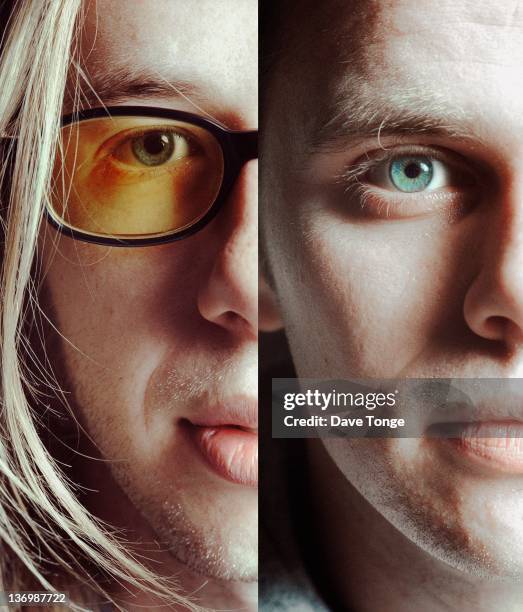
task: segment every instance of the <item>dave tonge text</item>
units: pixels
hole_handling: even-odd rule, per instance
[[[393,429],[406,426],[404,418],[383,418],[372,415],[365,415],[364,417],[350,418],[337,415],[323,416],[316,415],[301,418],[290,415],[284,416],[284,425],[288,427],[370,427],[385,427]]]

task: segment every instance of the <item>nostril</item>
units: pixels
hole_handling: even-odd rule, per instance
[[[482,336],[490,340],[497,340],[502,342],[508,347],[518,345],[523,343],[523,332],[522,328],[508,317],[500,316],[490,316],[483,323]]]
[[[218,316],[213,322],[217,324],[232,331],[240,333],[244,332],[249,325],[245,318],[239,314],[232,311],[227,311]]]
[[[484,327],[485,335],[490,338],[495,339],[499,338],[504,337],[508,321],[507,317],[499,316],[491,316],[486,319],[484,323]]]

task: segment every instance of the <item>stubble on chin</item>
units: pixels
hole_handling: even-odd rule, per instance
[[[221,581],[256,582],[258,578],[258,565],[257,534],[247,527],[240,524],[232,528],[232,533],[222,525],[231,520],[227,516],[225,521],[210,509],[208,522],[197,524],[192,519],[190,509],[177,493],[174,486],[168,487],[150,482],[147,488],[148,494],[144,495],[142,488],[137,486],[124,464],[114,464],[111,468],[114,478],[125,492],[134,506],[145,519],[158,539],[157,544],[161,550],[165,552],[197,574],[207,578]]]

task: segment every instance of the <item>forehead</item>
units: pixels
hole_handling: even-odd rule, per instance
[[[366,104],[377,113],[393,104],[438,106],[459,108],[475,122],[495,118],[498,124],[503,117],[512,128],[523,110],[523,72],[520,68],[523,60],[523,10],[519,2],[488,0],[478,2],[442,0],[438,3],[427,0],[367,0],[341,3],[336,0],[326,2],[331,10],[318,12],[313,19],[304,19],[303,29],[295,29],[295,41],[287,58],[276,72],[276,81],[286,92],[287,101],[292,101],[294,115],[304,119],[303,131],[318,129],[318,121],[325,123],[336,113],[355,113]],[[285,84],[281,75],[286,72]]]
[[[360,29],[353,27],[345,31],[345,40],[352,39],[356,71],[378,84],[381,80],[385,86],[392,78],[405,85],[417,85],[437,77],[439,86],[458,87],[461,79],[467,82],[470,77],[498,74],[504,75],[507,70],[514,73],[514,77],[521,83],[520,70],[514,71],[520,65],[523,58],[523,12],[518,2],[499,3],[495,0],[485,0],[478,2],[442,0],[436,3],[426,0],[399,0],[395,2],[378,3],[374,21],[366,28],[364,23],[355,24]]]
[[[226,110],[241,116],[245,122],[252,123],[257,92],[257,5],[255,0],[200,0],[196,3],[179,0],[91,0],[85,4],[86,12],[81,41],[82,64],[88,75],[95,80],[108,72],[116,73],[133,71],[154,75],[169,82],[182,81],[190,84],[198,90],[196,97],[206,111],[221,114]]]

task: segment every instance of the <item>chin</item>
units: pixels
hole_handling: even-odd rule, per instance
[[[217,500],[210,500],[204,513],[188,502],[183,506],[177,498],[163,503],[161,514],[155,513],[150,518],[151,525],[173,557],[200,575],[220,580],[230,581],[251,582],[257,580],[258,563],[257,514],[256,503],[245,503],[234,506]]]
[[[438,453],[424,447],[421,439],[380,440],[360,440],[347,444],[339,440],[327,440],[325,445],[331,457],[362,497],[400,533],[427,555],[426,560],[443,563],[472,577],[495,579],[522,580],[523,574],[523,476],[487,473],[468,466],[450,464]]]
[[[501,524],[490,524],[479,516],[477,524],[460,524],[448,525],[446,529],[441,530],[442,519],[441,515],[425,517],[425,524],[421,519],[418,525],[412,526],[411,513],[407,509],[397,527],[414,543],[436,560],[445,564],[457,571],[478,578],[499,580],[520,581],[523,577],[523,560],[520,553],[523,546],[523,535],[520,529],[511,528],[506,531]]]
[[[521,580],[523,576],[523,558],[521,554],[523,547],[523,482],[510,482],[503,480],[496,482],[476,482],[472,479],[464,488],[460,516],[460,528],[467,533],[468,548],[457,550],[455,555],[447,561],[458,569],[476,575],[487,577],[515,580]]]
[[[149,470],[150,475],[156,471],[156,477],[143,478],[143,471],[113,465],[113,476],[143,519],[148,532],[173,559],[181,563],[199,575],[220,580],[251,581],[256,579],[258,551],[257,542],[257,490],[232,484],[200,471],[178,474],[171,471],[169,479],[165,471]]]

